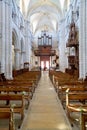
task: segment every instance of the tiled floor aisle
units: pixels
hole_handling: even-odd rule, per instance
[[[72,130],[72,128],[71,128],[69,123],[66,117],[65,113],[62,108],[61,104],[58,98],[57,99],[57,95],[50,80],[48,76],[48,71],[47,73],[46,71],[42,73],[42,76],[40,81],[36,90],[33,98],[30,104],[28,112],[24,120],[21,130]]]

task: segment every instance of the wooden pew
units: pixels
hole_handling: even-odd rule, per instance
[[[8,85],[12,85],[23,86],[29,86],[31,88],[32,92],[34,92],[36,87],[36,83],[34,81],[22,80],[12,80],[14,81],[9,81],[6,83],[4,84]]]
[[[24,99],[26,99],[28,103],[27,102],[28,107],[30,102],[31,97],[31,93],[30,95],[31,89],[28,87],[24,87],[20,86],[22,87],[12,86],[6,86],[8,87],[3,86],[5,87],[0,87],[0,93],[4,92],[7,93],[12,93],[13,92],[17,94],[19,92],[22,94],[24,94]]]
[[[87,117],[87,106],[86,102],[87,98],[87,92],[77,92],[79,93],[75,92],[69,92],[69,89],[67,89],[66,98],[66,105],[67,115],[72,125],[75,121],[76,124],[76,119],[72,117],[72,113],[74,113],[74,115],[77,111],[80,117],[78,120],[80,125],[80,129],[82,130],[86,130],[85,125],[84,125],[87,120],[86,121]],[[86,114],[84,115],[81,113],[84,113],[85,111]],[[85,118],[85,122],[84,121]],[[85,116],[86,115],[86,117]]]
[[[78,92],[76,93],[80,92],[84,92],[87,91],[87,88],[82,85],[77,86],[79,85],[72,86],[70,85],[66,85],[64,86],[60,86],[58,92],[58,96],[60,99],[63,106],[64,107],[65,107],[64,103],[66,102],[66,91],[68,88],[70,92]]]
[[[6,94],[2,93],[4,94],[0,94],[0,101],[7,101],[7,99],[10,103],[9,105],[3,104],[5,103],[1,104],[0,105],[0,109],[6,108],[8,112],[10,112],[11,101],[16,101],[15,104],[14,109],[14,113],[20,113],[21,115],[21,119],[25,118],[24,117],[24,95],[22,94],[8,94],[4,93]],[[21,102],[20,106],[18,102],[19,101]],[[17,102],[17,103],[16,104],[16,102]]]
[[[81,125],[80,126],[81,130],[86,130],[86,126],[87,118],[87,112],[82,112],[84,111],[81,112],[80,121],[81,119],[80,123]]]
[[[30,71],[28,72],[27,72],[16,77],[13,79],[24,79],[22,78],[27,79],[25,78],[29,79],[33,79],[31,78],[39,80],[41,75],[41,72],[39,71]]]
[[[37,79],[32,79],[34,78],[30,79],[19,79],[7,80],[7,83],[26,83],[24,84],[28,83],[32,83],[36,85],[37,85]]]
[[[55,84],[56,86],[56,81],[58,86],[67,85],[75,85],[80,83],[81,82],[82,84],[83,80],[79,81],[77,78],[73,77],[70,75],[66,73],[60,72],[62,71],[59,71],[55,72],[57,71],[51,71],[50,70],[49,75],[51,78],[49,78],[53,81],[52,82],[56,88]]]
[[[0,119],[8,119],[9,121],[9,130],[15,130],[15,125],[13,117],[13,108],[10,107],[8,112],[7,108],[0,108]]]
[[[7,85],[11,85],[9,84],[14,85],[24,85],[25,87],[25,85],[30,87],[31,84],[32,92],[34,92],[37,85],[37,80],[33,78],[34,79],[27,79],[26,77],[22,78],[24,77],[21,78],[21,75],[18,79],[8,80],[7,81],[2,83],[2,84]],[[0,84],[1,84],[1,83],[0,82]]]
[[[8,81],[10,82],[0,83],[1,89],[3,87],[7,88],[5,87],[9,88],[7,87],[15,87],[15,92],[17,92],[19,86],[21,88],[20,91],[22,91],[24,90],[22,89],[26,89],[24,91],[26,91],[27,91],[26,88],[29,89],[31,100],[33,95],[33,94],[35,90],[35,86],[36,87],[34,83],[30,82],[29,83],[27,82],[18,82],[10,81],[12,82]],[[17,91],[16,89],[17,87]]]
[[[64,77],[60,76],[60,78],[56,76],[54,76],[54,86],[56,87],[60,86],[69,85],[75,86],[73,85],[84,85],[84,82],[80,80],[75,80],[68,76],[69,77],[65,76],[67,77],[63,76]],[[57,83],[57,86],[56,85]]]
[[[41,74],[41,72],[39,71],[31,71],[24,73],[22,75],[22,73],[13,79],[14,80],[19,80],[19,79],[24,82],[24,81],[28,80],[27,81],[33,82],[37,85],[38,82],[40,78]],[[1,81],[7,82],[8,81],[5,77],[3,73],[1,76],[2,81],[1,79]]]

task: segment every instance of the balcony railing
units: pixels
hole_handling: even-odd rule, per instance
[[[35,50],[34,52],[35,56],[55,56],[56,52],[55,50],[43,50],[45,51],[41,50]]]

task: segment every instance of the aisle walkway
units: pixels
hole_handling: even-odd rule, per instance
[[[30,104],[29,108],[28,113],[27,113],[22,126],[21,130],[72,130],[68,121],[65,114],[64,110],[63,110],[60,102],[58,98],[57,99],[57,95],[50,80],[48,76],[48,71],[47,73],[46,71],[42,73],[42,76],[40,81],[36,90],[33,98]]]

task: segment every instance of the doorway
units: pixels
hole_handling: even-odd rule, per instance
[[[49,70],[49,61],[41,61],[41,66],[42,70]]]
[[[40,63],[42,70],[49,70],[50,64],[50,57],[48,56],[41,56],[40,59]]]

